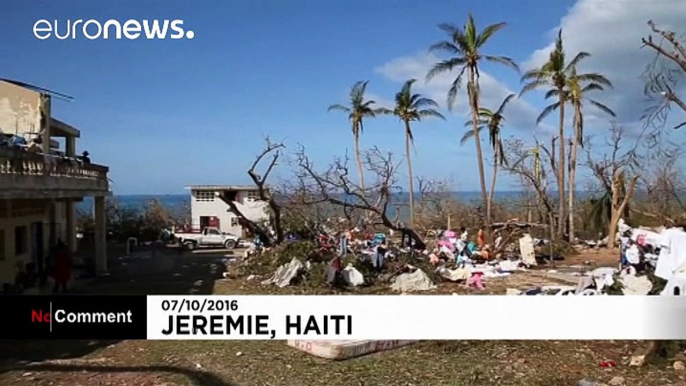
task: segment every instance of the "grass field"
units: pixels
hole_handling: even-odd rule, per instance
[[[325,385],[329,386],[388,385],[518,385],[536,386],[576,385],[583,378],[606,384],[619,382],[621,377],[626,385],[686,385],[686,372],[675,371],[668,360],[641,368],[628,367],[628,358],[639,342],[475,341],[421,342],[407,347],[340,362],[334,362],[313,357],[289,347],[283,341],[71,341],[3,342],[0,385],[165,385],[169,386],[186,385]],[[332,293],[328,290],[291,287],[278,291],[273,287],[263,287],[255,281],[222,278],[216,263],[217,256],[206,254],[173,254],[129,263],[113,270],[111,277],[79,289],[80,293],[141,294],[183,294]],[[523,273],[487,282],[487,289],[479,294],[502,294],[506,288],[550,283],[540,277]],[[436,324],[425,326],[430,329],[479,328],[480,321],[477,312],[467,320],[445,320],[437,313]],[[456,284],[441,284],[436,293],[477,294]],[[390,293],[384,288],[371,288],[347,293]],[[609,369],[600,368],[599,361],[614,360],[619,366]]]

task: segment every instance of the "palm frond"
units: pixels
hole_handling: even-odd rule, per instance
[[[579,74],[575,77],[581,82],[592,82],[605,87],[612,88],[612,83],[604,76],[600,74],[594,73],[588,73],[584,74]]]
[[[483,58],[488,61],[491,62],[502,64],[515,70],[515,71],[520,72],[519,67],[516,62],[512,59],[507,57],[499,56],[483,55]]]
[[[496,32],[506,27],[507,24],[504,22],[493,24],[484,28],[484,29],[478,37],[476,42],[476,46],[479,47],[483,46],[492,36]]]
[[[524,94],[533,90],[544,87],[549,86],[550,86],[550,82],[548,80],[544,79],[537,79],[525,84],[519,94],[520,97]]]
[[[340,104],[335,104],[328,107],[327,111],[340,111],[348,113],[351,111],[349,108]]]
[[[460,144],[463,145],[473,137],[474,137],[475,133],[474,130],[470,130],[466,132],[460,140]],[[478,128],[477,126],[477,131],[479,131],[479,133],[483,130],[484,126],[479,126]]]
[[[503,101],[495,113],[490,115],[502,115],[503,112],[508,103],[517,95],[513,93],[511,94],[509,94]]]
[[[603,112],[613,117],[617,117],[613,110],[610,109],[610,108],[603,104],[594,100],[588,99],[589,103],[590,103]]]
[[[447,52],[453,54],[458,54],[461,52],[459,48],[453,43],[448,41],[441,41],[430,46],[429,48],[429,52],[434,52],[438,51]]]
[[[556,102],[544,108],[544,109],[538,117],[536,121],[537,124],[541,124],[539,123],[544,119],[551,113],[559,108],[560,104],[559,102]]]
[[[569,72],[576,68],[576,67],[580,61],[591,56],[589,53],[585,52],[579,52],[567,65],[564,70],[565,72]]]
[[[462,78],[467,68],[466,66],[463,66],[461,71],[452,83],[447,96],[448,109],[452,111],[456,97],[461,85]]]
[[[434,67],[427,73],[426,80],[427,82],[436,76],[443,73],[452,71],[455,67],[462,66],[466,63],[466,59],[459,57],[457,58],[453,58],[442,61],[434,65]]]
[[[432,117],[441,119],[445,120],[445,117],[439,112],[435,110],[431,109],[425,109],[427,110],[422,110],[418,112],[418,116],[422,118]]]

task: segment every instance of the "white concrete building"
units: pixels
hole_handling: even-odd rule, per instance
[[[76,161],[76,139],[80,137],[80,131],[71,126],[52,117],[51,112],[52,92],[19,82],[0,79],[0,284],[13,284],[17,273],[29,263],[33,263],[39,274],[45,271],[49,251],[60,239],[68,245],[72,252],[76,251],[76,213],[75,204],[87,196],[94,196],[96,236],[95,268],[97,273],[102,274],[107,272],[106,249],[105,198],[109,195],[108,168],[104,166]]]
[[[269,221],[268,206],[266,202],[259,200],[258,190],[256,186],[220,185],[195,185],[189,187],[191,195],[192,229],[201,230],[206,227],[217,227],[222,231],[243,237],[247,236],[245,230],[239,223],[238,217],[229,210],[229,205],[217,196],[222,193],[227,197],[232,197],[238,209],[249,219],[257,223]]]

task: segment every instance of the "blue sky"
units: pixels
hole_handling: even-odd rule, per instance
[[[20,80],[71,95],[74,102],[54,102],[53,114],[82,130],[79,151],[88,150],[94,162],[109,165],[115,193],[181,193],[185,184],[249,182],[245,172],[263,145],[262,135],[285,140],[292,150],[301,142],[315,163],[324,167],[333,157],[353,148],[350,127],[345,114],[326,111],[331,103],[345,103],[350,86],[357,80],[370,80],[369,95],[381,103],[391,100],[407,77],[421,76],[417,91],[444,101],[443,85],[425,85],[420,69],[427,63],[427,47],[444,37],[436,25],[443,22],[462,24],[471,11],[480,26],[507,20],[509,26],[488,44],[487,52],[509,56],[521,63],[534,63],[553,38],[551,32],[588,10],[581,6],[615,7],[604,0],[584,0],[574,9],[575,1],[418,1],[364,0],[336,1],[297,0],[209,1],[10,1],[0,3],[0,33],[3,37],[2,77]],[[445,121],[428,121],[415,124],[417,152],[414,158],[416,176],[454,179],[458,190],[478,190],[478,175],[472,144],[460,146],[465,112],[459,109]],[[118,19],[184,19],[184,27],[196,32],[193,40],[36,40],[31,31],[37,19]],[[394,118],[384,117],[366,123],[361,146],[394,150],[400,157],[404,148],[402,128]],[[505,134],[531,139],[535,130],[533,119],[544,103],[534,94],[511,110],[513,124]],[[496,103],[507,90],[519,91],[519,75],[510,70],[486,65],[483,70],[493,78],[492,96],[483,103]],[[655,6],[663,17],[678,20],[665,6],[677,4],[658,0]],[[498,187],[506,190],[512,182],[504,177]],[[280,177],[289,175],[285,166],[279,170]],[[616,107],[631,114],[632,108]]]

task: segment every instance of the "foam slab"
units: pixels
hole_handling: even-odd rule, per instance
[[[383,340],[379,341],[359,340],[323,341],[295,340],[288,340],[288,345],[297,349],[318,357],[336,360],[342,360],[365,355],[377,352],[389,350],[409,345],[418,341],[404,340]]]

